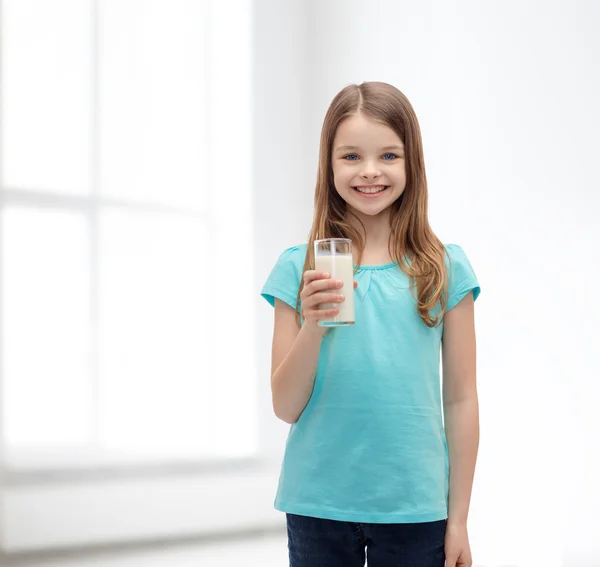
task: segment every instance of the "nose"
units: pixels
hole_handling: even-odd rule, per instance
[[[364,179],[375,179],[380,176],[380,171],[378,167],[374,163],[370,162],[365,162],[364,168],[361,173],[361,177]]]

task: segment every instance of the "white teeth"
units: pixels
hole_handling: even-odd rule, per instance
[[[386,188],[385,186],[378,186],[380,187],[363,188],[359,187],[355,187],[356,190],[362,193],[371,194],[380,192]]]

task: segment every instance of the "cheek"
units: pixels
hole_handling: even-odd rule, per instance
[[[335,183],[344,183],[348,181],[352,177],[352,173],[349,168],[339,167],[334,167],[333,170],[333,175]]]
[[[343,183],[344,178],[343,173],[339,168],[334,167],[332,171],[333,171],[333,178],[336,188]]]
[[[406,169],[404,164],[398,168],[396,174],[397,177],[402,178],[404,179],[406,176]]]
[[[333,176],[334,188],[337,194],[345,200],[344,194],[346,193],[346,189],[348,184],[348,180],[344,174],[338,170],[333,170]]]

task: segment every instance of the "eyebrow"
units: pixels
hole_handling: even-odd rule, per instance
[[[381,151],[397,150],[402,151],[405,149],[401,146],[395,145],[392,145],[381,148]],[[352,146],[346,145],[344,146],[340,146],[335,150],[338,151],[355,150],[359,150],[360,148],[356,146]]]

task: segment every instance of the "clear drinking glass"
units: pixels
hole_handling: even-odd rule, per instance
[[[327,303],[319,305],[319,309],[339,308],[339,313],[330,320],[319,320],[318,325],[324,327],[335,327],[353,325],[355,321],[354,302],[354,277],[351,239],[339,238],[330,238],[314,241],[315,261],[315,270],[329,273],[332,279],[343,280],[343,287],[337,291],[345,296],[345,300],[341,303]]]

